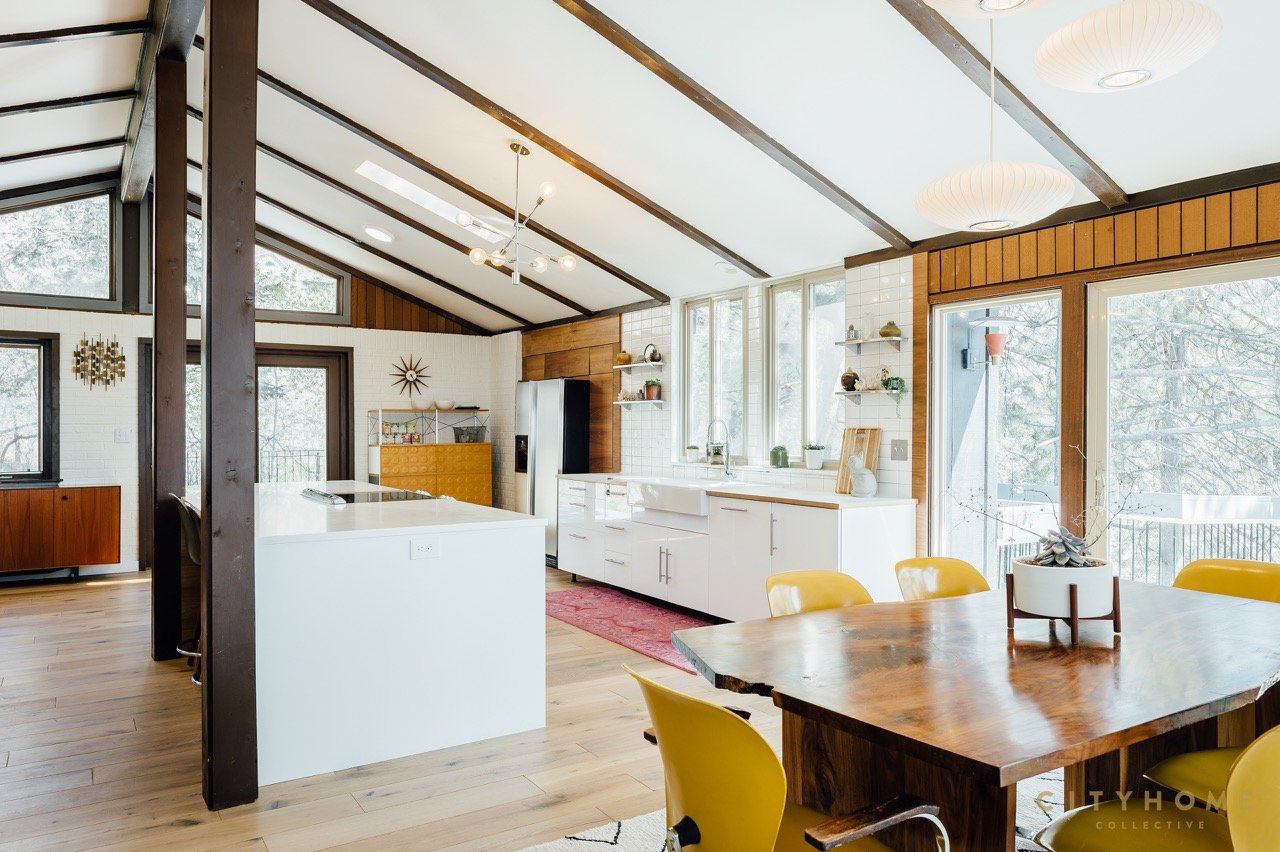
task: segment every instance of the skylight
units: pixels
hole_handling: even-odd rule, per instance
[[[456,225],[461,209],[428,191],[370,161],[366,160],[355,170],[357,174],[370,180],[419,206]],[[492,244],[506,240],[507,236],[487,227],[481,221],[474,220],[465,230]]]

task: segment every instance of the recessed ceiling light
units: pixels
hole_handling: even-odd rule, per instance
[[[364,227],[364,232],[371,238],[381,242],[389,243],[394,240],[394,236],[385,230],[370,225]]]
[[[733,264],[725,261],[719,261],[714,263],[714,269],[719,272],[726,275],[735,275],[740,272],[739,268]]]
[[[363,177],[443,218],[454,224],[459,225],[487,242],[494,243],[506,240],[507,236],[485,226],[482,222],[472,219],[469,214],[462,218],[469,223],[463,226],[460,217],[466,212],[429,191],[367,160],[354,170]]]

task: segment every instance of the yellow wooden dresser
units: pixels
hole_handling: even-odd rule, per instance
[[[442,443],[425,444],[384,445],[377,447],[380,471],[376,476],[377,483],[390,487],[412,490],[423,490],[438,496],[449,496],[462,501],[483,505],[492,505],[492,443]]]

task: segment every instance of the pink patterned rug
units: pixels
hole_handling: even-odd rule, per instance
[[[710,625],[715,622],[653,604],[611,587],[585,586],[581,588],[549,592],[546,596],[546,615],[688,672],[695,673],[693,668],[673,646],[669,637],[673,631]]]

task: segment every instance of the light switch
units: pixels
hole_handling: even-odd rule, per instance
[[[909,441],[904,439],[896,439],[891,441],[891,460],[896,461],[904,461],[908,460],[909,446]]]

